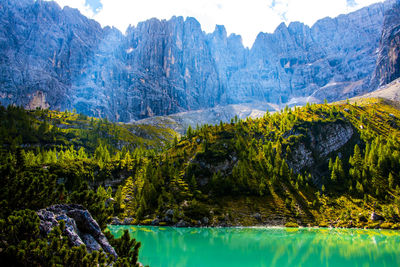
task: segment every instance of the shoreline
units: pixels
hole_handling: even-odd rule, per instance
[[[279,226],[200,226],[202,227],[194,226],[179,227],[172,225],[163,226],[155,225],[143,225],[137,224],[133,225],[122,225],[108,224],[107,228],[111,226],[126,226],[143,227],[164,228],[162,227],[181,229],[220,229],[224,228],[233,229],[282,229],[294,230],[299,229],[320,230],[318,229],[325,230],[366,230],[393,231],[400,232],[399,229],[372,228],[359,228],[351,227],[353,228],[337,227],[327,227],[311,226],[287,227],[283,225]]]
[[[185,226],[169,225],[162,225],[140,224],[108,224],[107,227],[112,226],[128,226],[151,227],[160,227],[183,228],[217,228],[215,229],[222,228],[245,228],[262,229],[266,228],[273,229],[326,229],[342,229],[365,230],[388,230],[399,231],[400,229],[399,227],[394,228],[378,227],[374,228],[362,227],[346,227],[324,226],[302,226],[304,225],[291,226],[270,224],[260,225],[252,225],[248,226],[238,225],[213,225],[203,226],[189,225]]]

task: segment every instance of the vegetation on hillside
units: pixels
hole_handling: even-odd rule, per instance
[[[1,142],[0,159],[0,206],[0,260],[8,266],[51,266],[56,265],[79,266],[107,265],[113,261],[113,256],[96,252],[88,253],[84,247],[71,247],[64,233],[64,224],[54,228],[47,238],[39,234],[39,219],[35,211],[54,204],[67,203],[78,203],[88,209],[103,231],[114,213],[113,206],[106,206],[106,200],[112,197],[112,189],[101,186],[105,180],[117,180],[112,176],[129,169],[139,155],[143,156],[148,146],[158,150],[162,143],[173,137],[172,132],[157,132],[153,129],[143,129],[137,126],[113,124],[103,120],[93,119],[67,112],[59,112],[44,110],[26,111],[21,108],[11,106],[6,109],[0,107],[0,137]],[[119,239],[108,238],[119,254],[116,266],[135,266],[140,244],[126,235]],[[130,131],[132,131],[141,132],[142,138]],[[167,139],[160,139],[161,135]],[[143,134],[148,134],[144,139]]]
[[[279,113],[267,114],[261,119],[237,120],[213,126],[204,125],[196,129],[188,128],[186,134],[179,138],[172,131],[148,126],[116,124],[71,113],[44,110],[28,111],[16,107],[0,108],[0,204],[0,257],[15,265],[47,265],[67,263],[85,265],[106,264],[112,259],[100,253],[88,254],[84,248],[70,247],[63,235],[63,223],[47,237],[39,237],[37,210],[58,203],[76,203],[86,206],[103,230],[115,215],[132,223],[168,225],[183,222],[187,225],[251,225],[262,224],[311,225],[345,227],[365,227],[400,228],[400,112],[393,103],[377,99],[368,99],[353,103],[310,105],[300,108],[286,108]],[[107,234],[120,256],[118,265],[136,264],[139,244],[125,235],[118,241]],[[369,218],[372,212],[381,215],[380,221]],[[113,204],[106,206],[106,200],[114,199]]]
[[[63,112],[39,109],[30,111],[25,110],[19,107],[10,106],[6,108],[0,106],[0,143],[3,150],[11,149],[12,150],[19,146],[24,148],[31,149],[36,147],[43,150],[56,149],[63,149],[72,146],[77,150],[83,148],[86,153],[92,153],[100,146],[106,147],[112,155],[123,148],[130,151],[138,148],[159,150],[171,141],[175,137],[175,132],[169,129],[155,127],[148,125],[140,125],[116,123],[112,123],[104,119],[93,118],[67,111]]]
[[[303,108],[285,109],[281,113],[267,114],[262,119],[233,120],[229,123],[212,126],[205,125],[195,130],[189,128],[186,134],[169,149],[156,157],[144,158],[133,176],[127,179],[121,193],[119,208],[122,212],[122,217],[134,217],[137,223],[149,223],[157,217],[164,225],[163,218],[168,210],[173,210],[172,224],[182,220],[196,226],[205,216],[213,225],[250,225],[263,223],[295,221],[304,225],[367,226],[371,212],[375,211],[383,216],[390,227],[398,227],[399,217],[400,175],[400,112],[389,103],[374,98],[361,103],[333,105],[308,105]],[[354,132],[348,142],[337,150],[325,156],[310,154],[315,164],[295,170],[290,166],[300,166],[293,157],[303,146],[313,149],[316,136],[324,136],[327,125],[348,125]]]

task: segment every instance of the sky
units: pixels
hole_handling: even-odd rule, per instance
[[[173,16],[194,17],[199,21],[204,32],[213,32],[216,24],[225,26],[228,34],[233,33],[241,35],[245,46],[251,47],[259,32],[273,32],[282,21],[288,24],[293,21],[299,21],[311,26],[319,19],[329,16],[332,17],[353,11],[376,2],[382,2],[382,0],[55,0],[61,7],[68,6],[79,9],[84,15],[97,21],[103,26],[114,26],[124,33],[129,25],[136,26],[140,22],[155,17],[161,19],[169,19]]]

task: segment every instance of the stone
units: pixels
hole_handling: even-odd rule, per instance
[[[124,225],[128,225],[132,224],[133,220],[133,218],[127,217],[126,219],[125,217],[122,224]]]
[[[109,243],[107,239],[101,230],[97,222],[93,219],[91,215],[83,206],[74,204],[61,204],[51,206],[45,209],[42,209],[37,212],[40,222],[39,228],[42,235],[46,236],[54,227],[59,225],[59,221],[63,220],[65,223],[65,228],[64,232],[73,246],[79,246],[83,244],[86,245],[88,252],[97,251],[101,249],[117,258],[118,256],[113,247]]]
[[[163,221],[167,223],[171,223],[172,221],[171,217],[167,216],[166,215],[163,219]]]
[[[160,219],[155,218],[157,219],[154,219],[151,223],[151,225],[158,225],[160,221],[158,220]]]
[[[172,209],[168,209],[165,214],[167,216],[172,217],[174,215],[174,211]]]
[[[174,226],[179,227],[186,227],[188,225],[187,222],[186,222],[182,219]]]
[[[102,248],[98,242],[94,239],[94,237],[88,234],[83,234],[82,237],[82,239],[87,248],[88,252],[99,251],[102,249]]]
[[[208,225],[209,223],[209,218],[207,217],[203,217],[201,221],[204,225]]]
[[[372,212],[370,218],[372,221],[383,221],[385,220],[383,216],[376,214],[378,213]]]
[[[111,220],[111,224],[114,225],[121,225],[122,224],[119,218],[117,217],[113,217]]]

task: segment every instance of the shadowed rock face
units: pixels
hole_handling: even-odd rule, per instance
[[[396,4],[394,4],[392,9],[390,9],[386,12],[385,17],[383,29],[378,52],[378,56],[376,69],[374,75],[372,82],[373,87],[386,85],[390,83],[396,79],[400,77],[400,1],[397,0]]]
[[[65,229],[64,233],[68,236],[69,240],[73,246],[79,246],[84,244],[89,252],[98,251],[101,249],[117,258],[118,257],[113,247],[109,244],[107,239],[101,230],[97,222],[92,217],[90,213],[80,205],[71,204],[69,205],[54,205],[47,208],[37,211],[40,221],[39,227],[42,235],[47,235],[54,227],[59,225],[59,221],[64,220],[65,224]]]
[[[343,99],[367,91],[371,75],[375,70],[376,53],[381,37],[385,11],[389,10],[393,1],[373,5],[355,12],[332,19],[326,18],[319,21],[311,28],[301,23],[281,24],[273,34],[260,33],[251,50],[242,46],[241,37],[233,34],[228,37],[224,26],[217,26],[213,33],[207,34],[202,31],[199,23],[193,18],[174,17],[167,21],[151,19],[128,29],[125,35],[114,28],[102,28],[98,23],[83,16],[77,10],[66,7],[62,9],[54,2],[27,0],[20,1],[0,0],[0,101],[3,105],[16,104],[29,108],[74,109],[88,115],[108,118],[115,121],[129,121],[154,116],[207,108],[222,105],[258,101],[279,104],[287,103],[291,104],[304,103],[308,100],[318,101]]]
[[[303,141],[298,142],[295,148],[293,149],[288,162],[289,167],[294,170],[295,174],[305,169],[308,169],[314,166],[315,168],[315,163],[319,161],[328,161],[327,156],[331,153],[339,150],[348,143],[354,134],[354,130],[351,124],[340,120],[335,122],[323,123],[320,125],[315,126],[309,125],[307,127],[307,132],[295,131],[288,132],[286,136],[289,137],[293,135],[304,135]]]

